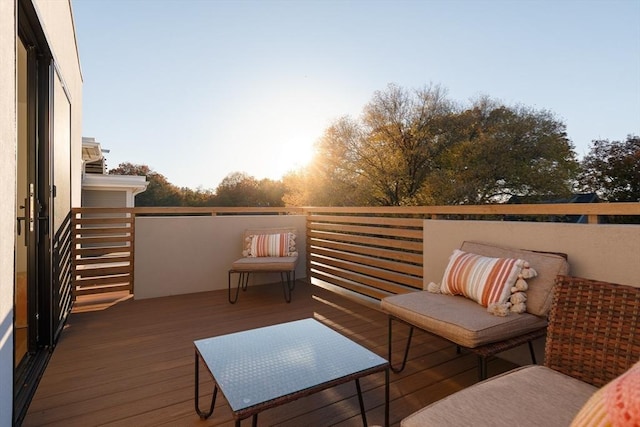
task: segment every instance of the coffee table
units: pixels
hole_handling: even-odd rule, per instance
[[[378,372],[385,371],[385,427],[389,421],[389,364],[386,360],[314,319],[296,321],[195,341],[195,410],[203,420],[212,415],[218,390],[220,390],[228,402],[237,427],[243,419],[253,417],[253,426],[257,425],[258,413],[265,410],[349,381],[355,380],[363,424],[367,424],[359,378]],[[199,409],[199,373],[200,359],[214,379],[214,388],[210,409],[205,412]]]

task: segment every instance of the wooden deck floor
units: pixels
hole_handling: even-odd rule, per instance
[[[214,414],[207,420],[200,420],[194,410],[194,340],[304,318],[313,317],[386,358],[387,321],[384,314],[323,289],[298,281],[291,304],[285,303],[279,286],[251,287],[234,306],[228,303],[225,290],[144,300],[125,298],[115,301],[107,295],[78,302],[67,324],[24,421],[23,426],[233,426],[232,415],[224,398],[218,397]],[[390,396],[390,422],[397,427],[401,419],[431,402],[476,382],[477,377],[475,356],[470,354],[457,355],[452,344],[424,332],[416,332],[407,368],[400,374],[391,374]],[[259,426],[362,426],[354,384],[345,384],[261,413],[258,420]],[[361,379],[369,425],[382,424],[384,419],[384,373],[379,373]],[[212,383],[206,371],[201,370],[202,409],[210,403]],[[489,375],[513,368],[511,363],[496,359],[489,363]]]

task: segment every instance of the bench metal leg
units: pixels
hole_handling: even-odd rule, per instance
[[[286,302],[289,303],[291,302],[291,293],[292,289],[291,278],[291,272],[287,271],[288,272],[280,272],[282,286],[283,286],[284,297]],[[285,274],[286,276],[286,281],[285,278]]]
[[[487,378],[487,357],[478,355],[478,377],[481,382]]]
[[[488,371],[487,364],[489,356],[484,356],[478,355],[478,376],[480,381],[485,380],[488,375]],[[532,362],[532,364],[537,364],[532,340],[527,341]],[[457,347],[460,348],[460,346]]]
[[[528,343],[530,353],[532,362],[533,365],[537,364],[536,359],[535,353],[532,340],[529,340]]]
[[[391,370],[395,373],[400,373],[405,368],[414,328],[412,325],[409,325],[410,328],[406,346],[402,362],[399,367],[394,367],[392,363],[392,326],[393,316],[389,315],[388,322],[388,358]]]
[[[290,291],[293,291],[295,288],[296,277],[295,270],[293,270],[292,273],[293,279],[290,283],[289,288]]]
[[[230,270],[228,273],[228,299],[231,304],[235,304],[237,302],[240,288],[244,291],[248,290],[247,289],[250,272],[241,272]],[[235,296],[232,297],[231,282],[231,277],[232,273],[238,273],[238,278],[237,287],[235,292]]]
[[[251,272],[245,271],[229,270],[228,275],[228,299],[231,304],[235,304],[238,299],[240,288],[245,292],[248,288],[249,277]],[[292,292],[295,287],[295,270],[291,271],[281,271],[280,276],[284,294],[285,302],[290,303],[291,302]],[[237,284],[234,295],[232,291],[232,274],[237,272],[238,276]]]

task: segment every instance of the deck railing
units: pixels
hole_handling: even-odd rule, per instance
[[[126,290],[133,294],[135,233],[135,215],[132,208],[78,208],[72,210],[71,222],[72,226],[73,246],[72,253],[73,257],[74,297],[82,295]]]
[[[592,204],[479,205],[473,206],[377,207],[352,207],[220,208],[78,208],[73,210],[74,272],[76,295],[81,293],[128,289],[133,293],[135,264],[135,217],[235,216],[302,215],[306,216],[306,276],[313,284],[360,295],[375,301],[389,294],[402,293],[421,288],[423,280],[423,223],[425,219],[475,219],[537,221],[567,221],[582,217],[587,219],[585,227],[600,223],[607,217],[633,217],[636,223],[640,213],[640,203],[599,203]]]

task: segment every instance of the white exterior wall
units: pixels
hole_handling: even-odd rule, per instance
[[[124,191],[117,191],[113,190],[109,191],[91,190],[82,190],[82,207],[132,207],[128,203],[128,194]]]
[[[17,9],[16,0],[1,0],[0,5],[0,201],[0,283],[0,426],[11,426],[13,419],[13,393],[14,353],[13,342],[14,268],[14,250],[16,183],[17,120],[16,75]],[[70,96],[71,106],[71,135],[72,189],[71,202],[72,206],[80,206],[81,152],[82,80],[75,40],[75,33],[70,2],[47,0],[33,0],[35,7],[64,83]]]
[[[0,200],[4,201],[0,205],[0,379],[0,426],[8,426],[12,425],[13,389],[13,373],[13,315],[14,277],[14,241],[13,237],[15,224],[16,151],[17,143],[16,120],[17,113],[16,84],[16,6],[13,1],[0,1]]]
[[[71,1],[43,0],[32,0],[35,6],[57,66],[61,72],[62,78],[70,97],[71,107],[71,203],[71,207],[81,207],[82,142],[82,77],[76,41],[76,36]]]

